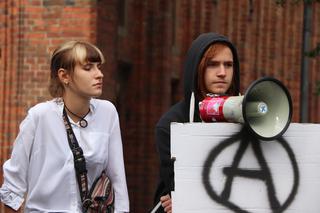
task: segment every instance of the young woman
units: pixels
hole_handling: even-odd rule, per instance
[[[174,188],[174,176],[173,163],[170,159],[170,122],[179,122],[183,123],[192,121],[201,122],[199,114],[198,103],[209,93],[235,95],[239,95],[239,62],[236,49],[232,43],[224,36],[213,33],[206,33],[199,36],[192,44],[188,52],[184,69],[184,99],[175,105],[166,113],[162,117],[156,125],[156,144],[160,159],[160,178],[155,197],[155,204],[160,200],[162,205],[157,212],[172,212],[170,193]]]
[[[75,136],[84,154],[86,164],[88,188],[90,188],[95,180],[104,170],[110,179],[114,187],[115,205],[115,212],[129,212],[129,202],[126,181],[121,138],[118,116],[116,109],[109,101],[94,99],[102,94],[103,74],[100,69],[102,63],[104,63],[104,58],[100,50],[95,46],[87,42],[71,41],[64,44],[54,51],[51,61],[50,85],[49,90],[54,99],[43,103],[38,104],[30,109],[26,117],[21,123],[19,133],[15,141],[11,157],[3,166],[4,181],[0,191],[1,201],[10,209],[17,211],[24,202],[24,212],[61,212],[78,213],[82,212],[82,204],[74,164],[74,157],[69,146],[66,130],[63,118],[63,112],[65,112],[69,120]]]

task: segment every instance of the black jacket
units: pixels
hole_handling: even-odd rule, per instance
[[[156,125],[156,145],[160,158],[160,178],[154,201],[155,205],[159,201],[160,197],[174,190],[174,177],[173,162],[171,161],[170,150],[170,122],[177,122],[184,123],[189,122],[190,98],[192,93],[196,91],[197,85],[197,69],[203,54],[210,45],[217,42],[222,42],[229,46],[233,54],[234,68],[234,77],[233,84],[237,89],[236,94],[239,94],[239,62],[236,49],[232,43],[225,37],[221,35],[213,33],[201,34],[196,40],[194,40],[187,54],[184,69],[184,99],[170,108],[170,110],[163,115]],[[198,107],[199,100],[195,99],[194,122],[200,122],[200,119]],[[164,212],[162,207],[156,212]]]

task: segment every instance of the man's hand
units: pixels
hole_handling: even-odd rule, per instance
[[[13,209],[5,205],[4,204],[5,213],[20,213],[21,212],[20,209],[17,211],[16,211]]]
[[[166,195],[161,197],[160,198],[161,204],[164,209],[164,211],[168,213],[172,213],[172,203],[171,198],[169,194]]]

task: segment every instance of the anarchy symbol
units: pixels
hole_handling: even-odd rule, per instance
[[[249,211],[242,209],[237,205],[229,200],[233,181],[236,176],[240,177],[257,179],[263,181],[266,185],[267,192],[270,209],[271,209],[273,213],[282,213],[292,202],[297,192],[299,183],[299,172],[297,163],[293,152],[288,143],[281,137],[274,141],[280,144],[284,148],[288,155],[293,169],[293,185],[288,197],[282,204],[276,196],[275,189],[272,178],[271,173],[262,151],[260,141],[252,136],[251,136],[244,127],[240,132],[227,139],[212,149],[207,158],[204,165],[202,175],[202,181],[208,195],[217,202],[238,213],[249,213]],[[227,177],[221,194],[218,194],[213,188],[210,182],[209,173],[210,175],[211,166],[216,159],[217,156],[227,147],[240,141],[239,147],[236,153],[231,166],[223,169],[224,174]],[[260,166],[260,170],[245,169],[239,168],[239,163],[243,155],[250,144],[251,144],[255,156]],[[261,143],[267,143],[266,141]]]

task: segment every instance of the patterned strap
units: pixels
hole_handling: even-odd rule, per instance
[[[81,148],[79,145],[68,118],[65,108],[63,110],[63,118],[68,138],[69,145],[74,157],[74,163],[76,174],[78,184],[80,193],[81,201],[82,201],[84,210],[86,210],[91,204],[91,200],[86,198],[88,198],[88,184],[87,177],[86,162]]]

